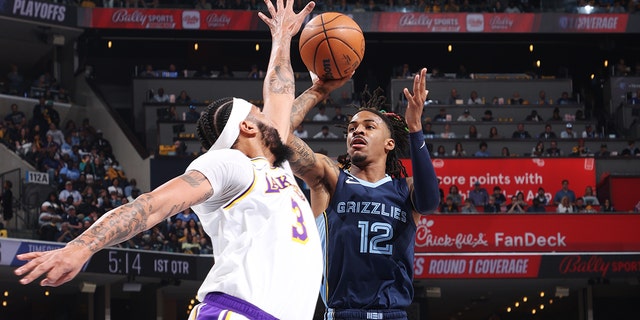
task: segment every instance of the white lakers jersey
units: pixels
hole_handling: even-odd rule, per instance
[[[215,262],[198,292],[198,299],[202,302],[207,293],[217,291],[240,298],[283,320],[299,320],[312,319],[320,288],[323,264],[319,236],[311,209],[304,195],[296,183],[288,162],[281,167],[273,168],[265,158],[250,159],[241,152],[233,149],[208,151],[192,162],[186,170],[197,170],[206,176],[213,188],[213,196],[192,208],[198,216],[206,233],[211,237]]]

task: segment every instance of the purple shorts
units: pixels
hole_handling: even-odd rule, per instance
[[[263,320],[276,320],[278,319],[250,303],[238,298],[219,292],[213,292],[206,295],[205,299],[193,309],[188,319],[193,320],[238,319]]]

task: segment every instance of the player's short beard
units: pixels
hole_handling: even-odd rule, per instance
[[[282,143],[281,137],[276,129],[261,122],[258,122],[258,127],[261,132],[263,136],[263,141],[265,145],[270,151],[274,155],[275,159],[273,165],[278,168],[284,161],[289,160],[293,153],[292,149],[286,145]]]

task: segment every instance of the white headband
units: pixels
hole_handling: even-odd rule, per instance
[[[238,138],[240,131],[239,124],[247,117],[250,112],[253,105],[247,101],[242,99],[234,98],[233,99],[232,111],[226,124],[219,137],[209,150],[229,149]]]

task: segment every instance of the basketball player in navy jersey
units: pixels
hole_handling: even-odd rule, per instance
[[[295,93],[295,80],[290,61],[290,42],[314,6],[312,1],[298,14],[293,13],[293,1],[277,0],[277,11],[270,0],[265,0],[271,19],[259,12],[260,18],[269,26],[273,40],[269,65],[263,88],[265,102],[264,111],[242,99],[230,98],[219,99],[208,106],[198,121],[197,131],[203,146],[208,151],[193,161],[184,173],[150,192],[141,195],[132,202],[114,209],[102,216],[87,230],[62,248],[56,250],[21,254],[16,258],[29,261],[14,271],[25,285],[43,276],[40,286],[59,286],[75,277],[91,256],[101,249],[129,239],[188,207],[192,207],[212,241],[215,263],[198,291],[199,304],[190,312],[189,320],[276,320],[294,320],[313,319],[322,277],[322,253],[319,235],[309,203],[296,183],[287,159],[292,152],[284,144],[289,133],[289,116]]]
[[[347,125],[347,160],[338,164],[322,154],[316,154],[300,139],[291,134],[287,143],[296,151],[291,163],[295,174],[310,187],[311,203],[323,243],[325,267],[321,296],[326,306],[325,319],[407,319],[406,309],[413,301],[413,264],[416,229],[420,216],[432,212],[439,204],[438,183],[422,133],[421,119],[423,108],[428,92],[426,88],[426,69],[423,68],[414,79],[412,94],[406,87],[403,91],[408,103],[404,118],[397,114],[381,112],[378,108],[385,101],[378,89],[366,99]],[[344,84],[349,79],[321,81],[314,77],[314,84],[296,99],[291,117],[291,128],[295,128],[317,103],[328,97],[329,93]],[[409,152],[412,161],[413,177],[408,177],[400,159]]]

